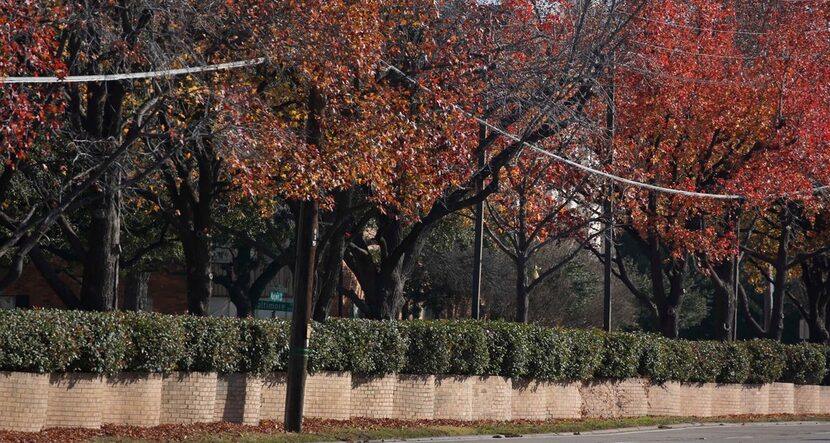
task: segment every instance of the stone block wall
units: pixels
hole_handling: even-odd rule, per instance
[[[704,417],[746,414],[830,414],[830,386],[795,386],[786,382],[764,385],[652,384],[643,379],[607,380],[564,384],[496,377],[475,377],[390,375],[378,377],[353,376],[348,373],[325,372],[307,377],[305,416],[335,419],[359,417],[415,419],[496,420],[534,420],[639,416],[643,415]],[[281,373],[258,376],[243,374],[188,373],[152,374],[126,373],[108,377],[85,373],[39,374],[0,372],[0,430],[35,431],[52,427],[79,427],[96,428],[108,423],[150,426],[166,423],[186,423],[226,421],[256,424],[264,419],[283,421],[287,377]]]

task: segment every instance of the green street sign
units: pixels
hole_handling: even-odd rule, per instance
[[[255,309],[262,310],[266,310],[286,312],[293,312],[293,301],[284,301],[262,300],[258,300],[255,306]]]
[[[269,299],[272,301],[284,301],[284,298],[285,294],[283,292],[274,290],[275,291],[271,291],[269,295]]]

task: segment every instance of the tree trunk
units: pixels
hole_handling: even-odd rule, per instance
[[[675,339],[679,337],[679,321],[678,310],[676,307],[665,304],[659,308],[659,316],[658,323],[659,331],[664,337]]]
[[[190,245],[185,245],[184,250],[186,269],[188,312],[193,315],[204,316],[209,315],[209,303],[212,293],[212,275],[210,265],[210,251],[211,243],[209,237],[202,233],[190,233]]]
[[[126,276],[125,280],[124,303],[124,310],[129,311],[147,311],[148,303],[148,289],[150,273],[145,271],[129,271]]]
[[[713,284],[714,290],[715,325],[713,331],[716,339],[723,341],[731,341],[733,336],[734,322],[737,305],[733,288],[734,280],[734,272],[732,264],[728,261],[724,261],[714,266],[710,272],[710,280]]]
[[[116,298],[118,283],[120,245],[120,225],[121,219],[119,193],[113,189],[118,186],[117,181],[110,179],[110,189],[105,190],[93,209],[91,215],[91,222],[88,235],[88,250],[85,258],[82,285],[80,296],[82,308],[86,310],[104,311],[116,309],[117,305]]]
[[[819,343],[825,344],[830,343],[830,332],[827,327],[827,311],[830,298],[830,258],[825,255],[820,255],[800,265],[802,272],[801,276],[807,297],[807,320],[810,331],[810,342]]]
[[[323,263],[319,273],[320,279],[320,288],[313,312],[313,319],[320,322],[325,321],[332,301],[339,296],[339,289],[342,271],[342,266],[347,246],[346,235],[347,224],[343,223],[333,234],[327,245]],[[348,211],[351,204],[352,189],[339,193],[336,198],[336,204],[333,220],[335,224],[345,217],[349,216]]]
[[[528,323],[529,297],[528,298],[526,274],[527,272],[525,260],[520,257],[515,261],[516,269],[516,314],[515,321],[521,323]]]

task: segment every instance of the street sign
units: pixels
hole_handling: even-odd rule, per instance
[[[269,299],[272,301],[284,301],[284,297],[285,295],[282,291],[272,290],[269,295]]]
[[[293,309],[293,301],[285,301],[263,300],[258,300],[256,304],[255,309],[262,310],[266,310],[286,312],[291,312]]]

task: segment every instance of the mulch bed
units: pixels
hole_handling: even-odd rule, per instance
[[[169,424],[152,427],[142,427],[119,425],[105,425],[100,429],[68,428],[57,428],[47,429],[37,433],[0,431],[0,442],[21,443],[81,442],[100,437],[118,437],[154,441],[183,441],[202,436],[221,434],[232,436],[246,433],[279,434],[283,432],[281,423],[273,421],[262,421],[259,426],[254,426],[225,422],[178,425]],[[348,421],[306,418],[302,430],[306,433],[315,433],[340,428],[374,429],[407,428],[422,426],[451,426],[470,425],[476,423],[447,420],[425,420],[421,421],[405,420],[356,418]]]

